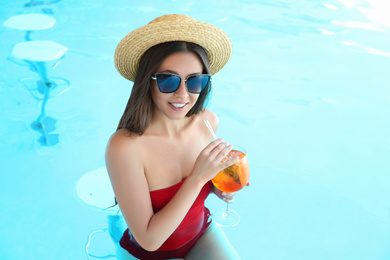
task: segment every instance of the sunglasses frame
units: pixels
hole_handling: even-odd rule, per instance
[[[192,94],[200,94],[207,86],[212,80],[212,76],[209,74],[195,74],[187,76],[184,80],[179,76],[175,74],[167,73],[156,73],[155,75],[151,77],[152,79],[156,81],[157,86],[160,92],[163,93],[167,94],[176,92],[180,86],[181,82],[184,81],[188,92]],[[157,80],[157,75],[166,75],[175,76],[179,78],[180,78],[180,82],[176,89],[172,90],[174,91],[165,92],[161,91],[160,87]],[[209,80],[205,87],[199,92],[191,92],[188,88],[187,82],[189,78],[193,77],[197,77],[198,76],[209,76]]]

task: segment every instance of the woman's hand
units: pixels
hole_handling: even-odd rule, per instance
[[[228,193],[222,191],[217,188],[213,185],[212,192],[218,197],[223,200],[227,203],[233,203],[233,199],[236,194],[236,192]]]
[[[231,150],[233,146],[229,144],[222,139],[217,139],[205,147],[199,155],[195,163],[191,176],[194,177],[203,184],[207,182],[217,175],[217,173],[226,168],[236,163],[239,159],[238,157],[234,157],[229,160],[224,160],[227,156]]]

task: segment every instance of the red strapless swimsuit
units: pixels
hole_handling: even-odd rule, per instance
[[[157,260],[171,258],[183,258],[194,245],[207,229],[211,223],[210,212],[203,204],[210,193],[212,188],[212,184],[210,180],[202,189],[194,203],[179,226],[174,232],[163,244],[158,250],[153,252],[147,251],[141,247],[130,233],[128,229],[125,231],[120,241],[121,246],[134,256],[140,259]],[[167,188],[150,192],[151,200],[154,213],[158,212],[160,210],[169,202],[179,189],[184,182],[184,180],[181,182]]]

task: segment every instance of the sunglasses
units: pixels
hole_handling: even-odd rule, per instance
[[[179,87],[181,83],[182,79],[178,75],[163,73],[158,73],[151,79],[156,80],[158,88],[159,88],[160,92],[165,93],[171,93],[176,92]],[[197,75],[192,75],[188,76],[185,80],[188,92],[194,94],[198,94],[202,92],[211,80],[211,75],[203,74],[199,74]]]

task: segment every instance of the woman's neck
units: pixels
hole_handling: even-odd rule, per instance
[[[196,116],[186,117],[179,119],[172,119],[164,116],[160,116],[155,113],[153,116],[149,126],[148,127],[145,132],[146,134],[159,135],[175,138],[183,136],[193,123]]]

